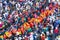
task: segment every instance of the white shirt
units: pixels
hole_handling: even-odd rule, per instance
[[[48,40],[48,36],[47,38],[44,39],[47,40]]]
[[[50,21],[53,21],[51,20],[55,21],[55,16],[50,16]]]
[[[56,37],[58,38],[55,39],[60,40],[60,38]]]
[[[58,2],[59,2],[59,0],[55,0]]]
[[[21,9],[20,8],[20,4],[18,2],[16,5],[17,10]]]
[[[33,40],[33,35],[30,35],[30,40]]]
[[[51,30],[51,34],[53,34],[53,30]]]
[[[49,31],[47,31],[46,34],[49,35]]]
[[[48,0],[49,4],[51,1],[52,0]]]
[[[30,6],[28,5],[27,4],[26,9],[30,9]]]
[[[6,0],[5,2],[4,0],[4,4],[7,4]]]
[[[3,14],[4,16],[5,19],[7,17],[9,13],[7,12]]]
[[[18,31],[17,33],[16,31],[16,35],[19,35]]]
[[[5,8],[6,12],[8,10],[8,6],[6,4]]]
[[[16,40],[18,40],[17,36],[15,39]]]
[[[60,5],[60,2],[58,2],[58,5]]]
[[[40,8],[39,7],[39,2],[36,2],[36,7]]]
[[[23,38],[21,37],[17,38],[20,40]]]

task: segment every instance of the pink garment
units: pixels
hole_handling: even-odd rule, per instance
[[[38,15],[34,14],[34,17],[37,18],[37,16]]]
[[[3,24],[0,24],[0,28],[2,28]]]

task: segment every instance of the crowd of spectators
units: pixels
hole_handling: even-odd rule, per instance
[[[59,35],[60,35],[59,31],[60,29],[59,30],[60,26],[60,21],[59,16],[60,16],[58,12],[59,10],[58,9],[60,5],[60,1],[59,3],[58,0],[54,1],[55,0],[0,0],[0,40],[55,40],[55,38]]]

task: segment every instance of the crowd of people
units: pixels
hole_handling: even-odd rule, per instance
[[[55,0],[0,0],[0,40],[55,40],[55,39],[59,34],[60,36],[59,29],[60,31],[59,27],[60,29],[60,22],[59,18],[60,16],[58,12],[60,10],[58,10],[60,5],[58,1],[59,0],[53,1]]]

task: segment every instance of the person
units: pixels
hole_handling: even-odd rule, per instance
[[[50,30],[48,30],[50,26],[50,25],[46,27],[46,25],[48,25],[47,23],[49,23],[49,24],[52,23],[53,26],[53,23],[55,20],[54,16],[55,16],[55,13],[54,13],[55,10],[57,13],[58,5],[60,4],[58,2],[56,3],[55,1],[48,3],[49,0],[27,0],[25,1],[25,0],[0,0],[0,3],[1,5],[0,5],[0,20],[3,20],[3,22],[5,22],[6,21],[7,23],[4,23],[4,25],[6,25],[5,28],[2,29],[5,30],[5,33],[3,35],[4,36],[4,40],[11,37],[12,36],[15,37],[16,40],[21,40],[21,39],[25,39],[26,38],[26,40],[29,40],[30,39],[30,40],[35,40],[36,39],[37,40],[36,38],[37,38],[37,36],[41,34],[41,40],[45,40],[46,34],[48,35],[54,34],[54,32],[52,32],[53,31],[55,30],[56,31],[54,28],[58,23],[56,23],[54,24],[54,27],[50,28]],[[30,37],[30,38],[26,38],[29,33],[32,32],[33,33],[28,36],[28,37]],[[38,23],[41,23],[41,25],[38,27],[39,24]],[[48,18],[48,21],[46,21],[46,18]],[[18,37],[19,35],[22,35],[22,36]],[[42,33],[44,31],[45,33]],[[34,32],[36,32],[34,35]],[[57,20],[58,22],[60,21]],[[43,31],[41,30],[44,29]],[[50,18],[48,18],[49,16]],[[46,23],[45,25],[44,23]],[[33,31],[33,29],[35,30]],[[38,34],[36,35],[36,33]],[[27,36],[25,37],[25,35]],[[15,36],[17,36],[16,38]],[[10,40],[10,39],[8,39],[8,40]],[[23,38],[20,37],[23,37]],[[43,19],[45,19],[43,20]],[[51,20],[51,19],[53,19]],[[53,22],[52,21],[53,20]],[[39,29],[39,28],[41,28]],[[8,35],[10,35],[8,36]],[[54,15],[53,15],[54,14]],[[0,25],[1,26],[1,25]],[[45,28],[45,29],[44,28]],[[1,30],[0,30],[1,31]],[[7,33],[6,33],[7,32]],[[40,32],[40,33],[39,32]],[[50,32],[51,32],[51,33]],[[50,37],[50,36],[49,36]],[[48,37],[47,37],[48,38]]]
[[[41,35],[41,40],[45,40],[45,35],[43,31]]]
[[[33,36],[33,32],[31,32],[29,38],[29,40],[34,40]]]
[[[59,30],[57,26],[54,30],[55,37],[55,39],[57,35],[58,37]]]
[[[29,40],[28,35],[27,37],[26,35],[24,40]]]
[[[46,37],[45,40],[48,40],[48,37]]]
[[[57,35],[56,40],[60,40],[60,36],[58,36]]]
[[[18,38],[16,37],[14,37],[14,40],[18,40]]]

